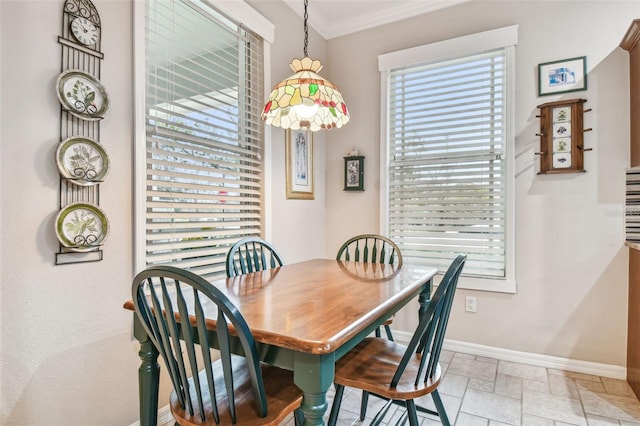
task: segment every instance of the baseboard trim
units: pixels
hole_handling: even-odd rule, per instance
[[[622,366],[612,365],[572,359],[540,354],[524,352],[460,341],[445,339],[443,349],[479,356],[494,358],[500,360],[527,364],[541,367],[550,368],[605,377],[623,380],[626,380],[626,368]],[[393,330],[394,338],[398,341],[407,344],[411,337],[411,333],[401,331]]]

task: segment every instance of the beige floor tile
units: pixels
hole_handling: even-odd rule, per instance
[[[566,376],[562,375],[553,374],[549,374],[549,384],[550,390],[553,395],[564,396],[573,399],[579,399],[578,388],[577,390],[576,380]]]
[[[469,379],[468,377],[456,374],[450,372],[446,374],[439,388],[439,393],[457,397],[462,398],[468,385]]]
[[[458,357],[456,354],[451,361],[448,368],[447,373],[451,373],[488,381],[494,381],[496,373],[496,364],[488,363],[475,360],[470,358],[462,357]]]
[[[471,415],[466,413],[460,413],[457,419],[455,424],[458,426],[487,426],[489,421],[488,419]]]
[[[452,358],[453,358],[454,354],[454,352],[446,350],[442,350],[440,355],[439,362],[442,363],[449,363]]]
[[[627,381],[623,380],[608,378],[604,377],[601,379],[607,393],[614,395],[622,396],[626,397],[635,398],[635,394],[630,386]]]
[[[494,381],[482,380],[483,379],[470,378],[469,381],[468,386],[469,388],[483,391],[488,392],[492,392],[494,391],[495,383]]]
[[[511,362],[507,361],[499,361],[498,366],[498,373],[542,382],[548,382],[548,377],[546,368]]]
[[[579,400],[550,394],[531,391],[525,391],[523,394],[523,400],[522,404],[524,413],[536,416],[581,426],[587,426],[585,415]]]
[[[600,377],[583,373],[574,372],[549,368],[548,370],[549,374],[555,374],[562,375],[576,379],[586,380],[591,381],[600,382]]]
[[[522,379],[517,377],[502,375],[504,374],[497,374],[494,392],[501,395],[507,396],[518,399],[522,397]]]
[[[443,376],[446,375],[447,371],[448,371],[449,363],[447,363],[439,362],[439,363],[441,367],[441,373]]]
[[[535,391],[542,393],[551,393],[550,387],[548,382],[544,382],[533,380],[523,379],[523,390]]]
[[[615,395],[600,393],[596,393],[580,387],[579,391],[584,408],[587,414],[591,414],[622,421],[633,422],[640,422],[640,402],[635,398],[629,398]]]
[[[458,352],[455,352],[453,355],[454,358],[474,359],[475,361],[476,357],[475,355]]]
[[[587,418],[589,426],[612,426],[610,425],[619,426],[620,422],[616,420],[602,417],[593,415],[587,415]]]
[[[606,393],[606,390],[604,386],[601,381],[592,381],[588,380],[576,379],[576,385],[578,389],[582,388],[598,393]]]
[[[485,357],[477,356],[474,358],[478,361],[479,361],[496,364],[498,363],[498,361],[497,359]]]
[[[522,426],[554,426],[554,421],[550,419],[547,419],[535,416],[528,414],[523,414],[523,419]]]
[[[519,425],[521,417],[521,403],[519,399],[509,397],[492,393],[469,389],[463,399],[460,411],[465,413],[498,421],[512,425]]]

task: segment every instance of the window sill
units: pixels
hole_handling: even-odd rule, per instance
[[[495,279],[460,276],[458,284],[458,288],[461,289],[493,292],[515,294],[516,292],[516,281],[511,279]],[[435,281],[436,281],[435,285],[437,286],[442,278],[444,274],[437,274]]]

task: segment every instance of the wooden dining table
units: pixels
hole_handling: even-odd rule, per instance
[[[406,264],[401,266],[320,259],[316,259],[210,282],[224,292],[244,316],[258,345],[261,361],[294,371],[294,382],[304,393],[302,408],[306,425],[323,425],[327,405],[326,392],[333,383],[335,362],[414,298],[418,297],[419,307],[415,320],[426,311],[432,288],[432,279],[438,270],[430,267]],[[139,342],[141,364],[139,368],[140,426],[155,426],[157,421],[159,374],[158,354],[134,312],[133,334]],[[125,309],[134,310],[132,300],[124,304]]]

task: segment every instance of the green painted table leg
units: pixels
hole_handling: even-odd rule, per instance
[[[419,321],[423,318],[425,313],[426,313],[431,296],[432,289],[433,283],[431,278],[423,287],[420,293],[418,298],[419,304]]]
[[[140,349],[138,353],[141,360],[141,364],[138,371],[139,389],[139,394],[140,426],[157,426],[159,375],[160,368],[157,360],[158,352],[141,325],[137,317],[134,314],[134,335],[140,344]]]
[[[294,383],[303,391],[304,396],[301,408],[305,418],[304,425],[326,425],[323,417],[328,407],[326,393],[333,381],[335,372],[335,354],[318,355],[296,352],[294,359]]]

